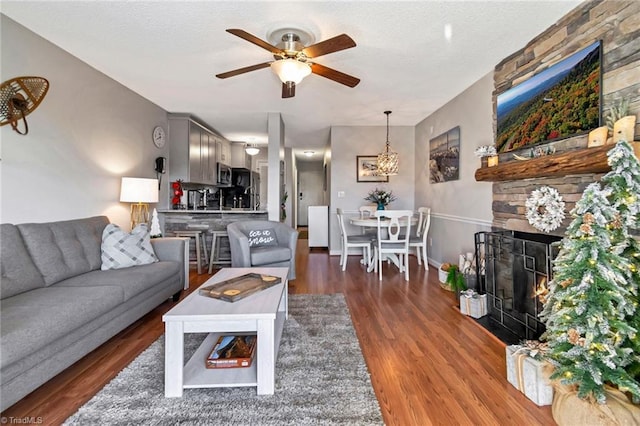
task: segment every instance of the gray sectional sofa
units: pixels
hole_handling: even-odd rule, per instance
[[[7,408],[90,352],[172,296],[177,296],[188,281],[188,262],[185,258],[188,240],[179,238],[162,238],[150,240],[159,262],[115,270],[101,270],[101,241],[103,229],[110,222],[103,216],[49,223],[0,224],[0,254],[1,270],[0,293],[0,356],[1,410]]]

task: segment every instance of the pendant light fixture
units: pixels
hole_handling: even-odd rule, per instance
[[[246,153],[251,156],[257,155],[260,151],[256,146],[252,145],[246,145],[245,150]]]
[[[377,174],[380,176],[389,176],[398,174],[398,153],[392,150],[390,146],[389,137],[389,116],[391,113],[391,111],[385,111],[384,113],[387,117],[387,132],[385,149],[382,153],[378,154],[377,161]]]

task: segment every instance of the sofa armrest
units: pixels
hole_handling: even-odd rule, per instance
[[[227,229],[231,251],[231,257],[232,267],[251,267],[251,261],[248,237],[241,231],[232,226],[228,226]]]
[[[295,252],[297,244],[299,233],[297,230],[293,230],[295,231],[289,233],[287,240],[288,247],[292,250],[293,257],[295,257]]]
[[[299,232],[291,228],[287,236],[287,244],[291,251],[291,255],[288,278],[291,280],[295,279],[296,275],[296,261],[295,263],[296,255],[297,241],[299,236]]]
[[[289,263],[289,272],[288,276],[289,280],[295,279],[296,275],[296,262],[295,264],[297,243],[299,232],[288,225],[283,223],[274,223],[274,227],[276,234],[279,246],[290,248],[291,256]]]
[[[189,238],[175,237],[165,237],[161,238],[153,238],[150,240],[155,253],[159,260],[164,261],[174,261],[179,263],[183,272],[182,277],[182,284],[184,289],[188,289],[189,283]]]

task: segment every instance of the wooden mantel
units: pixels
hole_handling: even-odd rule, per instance
[[[520,161],[513,161],[492,167],[484,167],[476,170],[475,177],[476,181],[505,181],[544,177],[556,177],[576,174],[597,173],[604,173],[610,170],[607,160],[607,152],[615,145],[604,145],[598,147],[586,148]]]

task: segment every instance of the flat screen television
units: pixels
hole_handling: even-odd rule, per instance
[[[586,133],[600,126],[601,118],[601,42],[597,41],[519,84],[498,95],[496,108],[497,120],[496,148],[498,152],[505,152],[532,146],[541,143]]]

